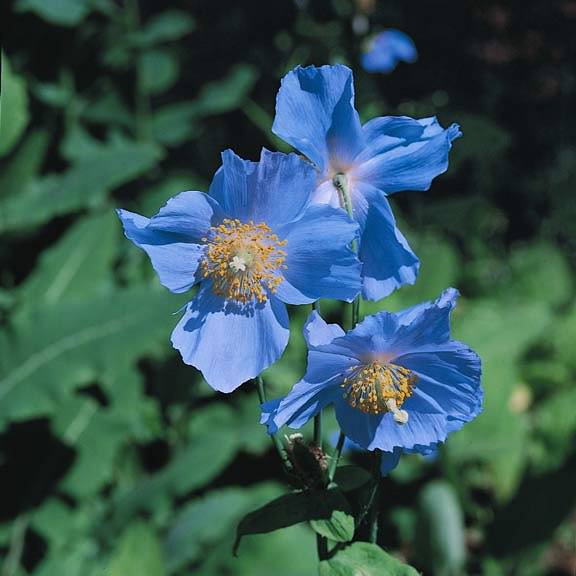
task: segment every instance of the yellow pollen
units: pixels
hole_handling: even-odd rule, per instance
[[[391,363],[382,363],[374,361],[369,364],[348,369],[350,375],[346,377],[341,385],[345,390],[344,395],[350,406],[358,409],[367,414],[377,415],[391,412],[396,423],[403,424],[408,421],[408,412],[400,409],[405,400],[411,396],[418,377],[407,368]]]
[[[203,239],[207,246],[206,254],[200,265],[203,278],[211,279],[214,293],[226,299],[243,304],[255,302],[266,303],[268,291],[274,293],[283,280],[279,270],[287,268],[284,264],[287,253],[282,249],[286,244],[286,240],[281,241],[265,223],[243,223],[239,220],[224,219],[222,224],[210,228],[207,237]]]

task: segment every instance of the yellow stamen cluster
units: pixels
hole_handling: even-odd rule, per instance
[[[400,409],[405,400],[412,395],[417,378],[413,372],[401,366],[386,362],[381,362],[374,361],[369,364],[349,369],[350,376],[345,378],[341,386],[345,389],[344,396],[352,407],[358,409],[367,414],[376,415],[391,412],[396,422],[405,423],[408,419],[407,413]]]
[[[262,303],[267,300],[267,291],[274,293],[283,279],[278,270],[287,268],[284,264],[287,253],[281,248],[286,245],[286,240],[281,241],[265,223],[243,223],[237,219],[224,219],[222,224],[210,228],[208,236],[202,240],[207,243],[207,252],[200,265],[203,276],[212,280],[214,293],[228,300],[243,304],[257,302]]]

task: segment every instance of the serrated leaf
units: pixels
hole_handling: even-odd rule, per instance
[[[319,576],[418,576],[418,572],[413,568],[394,558],[377,545],[365,542],[356,542],[337,552],[331,559],[321,561],[319,565]]]
[[[451,485],[443,481],[437,481],[426,484],[419,497],[416,546],[415,557],[433,573],[439,576],[457,576],[462,572],[466,559],[466,550],[463,515],[458,499]]]
[[[328,519],[311,520],[310,525],[314,531],[324,537],[337,542],[346,542],[351,541],[354,535],[355,526],[354,517],[340,510],[334,510]]]
[[[1,59],[0,107],[0,157],[9,152],[19,140],[29,121],[28,100],[28,96],[24,80],[13,72],[7,59],[2,52]]]
[[[66,26],[73,26],[80,23],[87,15],[91,10],[91,4],[90,0],[18,0],[16,4],[16,10],[19,12],[32,12],[47,22],[57,25]]]
[[[28,302],[36,306],[53,306],[68,297],[89,298],[109,288],[112,284],[111,269],[119,236],[119,228],[115,213],[111,210],[102,214],[87,216],[77,221],[63,237],[53,246],[42,253],[40,260],[33,272],[19,288],[18,298],[22,305]],[[23,314],[28,311],[24,307]]]
[[[162,290],[156,290],[145,287],[118,291],[88,300],[65,300],[49,308],[40,308],[28,318],[20,318],[10,333],[0,331],[0,429],[10,420],[28,418],[52,413],[73,388],[97,379],[99,375],[118,365],[119,369],[160,345],[167,346],[170,328],[175,322],[171,315],[185,300]]]
[[[0,199],[0,233],[41,224],[56,216],[88,207],[93,207],[103,204],[107,193],[139,176],[155,165],[162,155],[161,150],[152,144],[124,142],[105,146],[98,152],[83,158],[62,174],[53,174],[34,182],[19,194]]]
[[[160,543],[153,529],[143,522],[136,522],[127,529],[122,536],[108,568],[107,576],[163,576],[167,573]]]

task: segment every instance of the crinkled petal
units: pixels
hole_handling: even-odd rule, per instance
[[[405,143],[388,149],[380,154],[382,143],[377,140],[375,144],[368,142],[362,156],[365,160],[354,168],[352,172],[354,178],[372,185],[387,194],[405,190],[428,190],[434,178],[448,169],[448,157],[452,141],[462,135],[457,124],[453,124],[447,129],[430,137],[424,131],[422,139]]]
[[[280,357],[287,345],[289,334],[289,322],[285,305],[275,298],[271,298],[263,304],[258,304],[251,307],[239,306],[225,301],[213,293],[210,285],[206,284],[202,287],[197,296],[188,306],[182,318],[172,333],[172,345],[180,351],[184,362],[199,369],[210,386],[222,392],[231,392],[244,382],[257,376]]]
[[[354,92],[352,70],[342,65],[318,67],[310,66],[305,68],[297,67],[283,78],[276,102],[276,115],[272,129],[274,133],[304,154],[317,165],[322,174],[327,172],[330,164],[336,172],[350,164],[364,144],[359,118],[354,106]]]
[[[160,209],[157,215],[150,219],[149,228],[152,230],[171,233],[180,236],[180,241],[191,241],[199,244],[210,227],[220,222],[223,217],[222,210],[216,201],[204,192],[186,191],[170,199],[164,207]]]
[[[173,292],[178,293],[187,291],[200,279],[197,272],[200,261],[204,253],[204,246],[186,240],[183,235],[152,229],[151,220],[137,214],[124,210],[117,210],[117,214],[122,222],[126,237],[147,253],[156,272],[162,284]]]
[[[258,223],[264,222],[274,229],[280,224],[293,221],[301,216],[310,202],[316,186],[317,172],[313,166],[295,154],[285,154],[262,149],[259,162],[245,161],[229,149],[222,153],[222,166],[213,179],[209,194],[216,199],[230,218],[237,218],[245,222],[251,220]]]
[[[409,419],[407,423],[402,425],[396,423],[390,413],[379,415],[370,415],[350,406],[344,399],[335,402],[336,417],[344,433],[363,448],[369,450],[379,449],[387,452],[391,452],[398,447],[410,449],[417,445],[427,445],[444,441],[447,435],[446,414],[437,414],[423,413],[409,410],[408,405],[411,398],[403,406],[409,413]]]
[[[277,294],[280,299],[291,304],[306,304],[321,298],[331,298],[352,301],[360,291],[360,275],[361,265],[355,253],[350,247],[357,233],[358,225],[349,219],[344,211],[325,205],[313,205],[308,208],[301,219],[279,229],[278,234],[288,241],[284,249],[287,253],[285,262],[284,281],[279,287]]]
[[[361,225],[362,233],[360,242],[359,257],[363,264],[362,272],[363,280],[362,294],[365,299],[372,300],[382,299],[401,286],[415,283],[419,268],[419,261],[397,226],[388,201],[382,192],[364,183],[357,183],[354,188],[353,201],[356,215]]]
[[[395,360],[396,363],[409,369],[418,377],[415,390],[415,396],[428,397],[449,417],[465,422],[475,417],[479,411],[479,399],[482,394],[480,385],[481,365],[479,357],[468,346],[456,341],[451,341],[451,351],[444,345],[441,352],[409,353]],[[429,400],[428,405],[433,404]]]

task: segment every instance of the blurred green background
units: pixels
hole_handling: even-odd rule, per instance
[[[292,0],[230,2],[177,0],[167,3],[138,0],[10,0],[2,2],[2,103],[0,157],[0,576],[184,576],[193,575],[308,576],[316,573],[314,535],[306,525],[244,539],[236,559],[230,554],[236,525],[241,516],[287,490],[279,464],[258,421],[256,392],[248,384],[232,396],[216,395],[170,347],[169,335],[185,299],[160,287],[144,254],[123,238],[112,208],[121,207],[152,215],[171,195],[187,189],[206,190],[223,149],[230,147],[242,156],[256,160],[261,146],[286,150],[270,133],[278,81],[292,66],[344,62],[355,71],[357,106],[364,120],[380,115],[438,116],[444,125],[459,121],[465,136],[454,145],[449,172],[436,180],[430,192],[397,194],[391,201],[407,236],[423,263],[418,283],[377,304],[364,305],[363,312],[403,307],[438,295],[447,286],[457,286],[463,295],[454,317],[455,335],[476,348],[484,361],[485,411],[477,420],[450,438],[436,461],[408,455],[385,484],[382,545],[429,575],[574,575],[576,571],[576,302],[574,289],[576,258],[576,114],[576,3],[572,0],[434,0]],[[415,65],[402,64],[389,76],[366,74],[358,64],[366,33],[394,26],[412,35],[421,56]],[[309,309],[292,309],[294,330],[283,360],[266,372],[271,397],[284,393],[303,374],[305,354],[300,329]],[[337,320],[341,305],[325,301],[323,310]],[[362,454],[346,458],[362,464]]]

